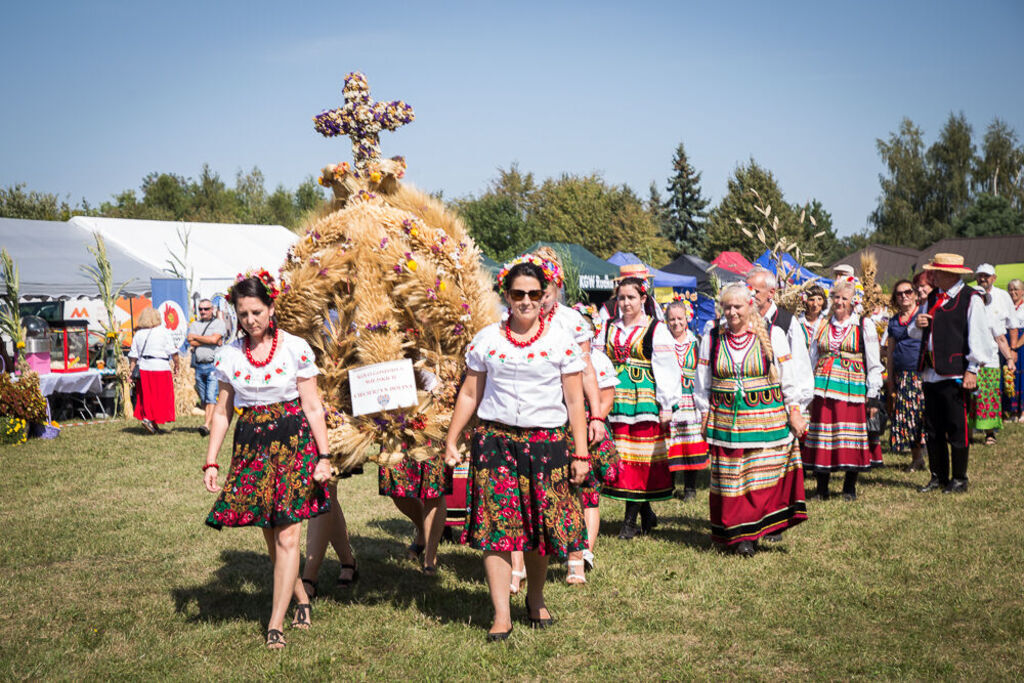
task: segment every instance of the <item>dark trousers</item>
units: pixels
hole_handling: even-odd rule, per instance
[[[967,395],[960,383],[954,380],[943,381],[923,384],[925,404],[925,434],[931,474],[944,485],[950,481],[950,462],[952,459],[952,478],[966,481],[970,433],[967,417]]]

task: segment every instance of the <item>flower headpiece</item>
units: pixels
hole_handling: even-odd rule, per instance
[[[748,303],[751,305],[755,305],[756,301],[757,290],[752,286],[748,283],[745,283],[745,287],[748,293]]]
[[[604,319],[602,319],[596,306],[592,304],[575,303],[571,308],[576,311],[589,320],[594,328],[595,337],[601,336],[604,326]]]
[[[674,305],[678,306],[681,305],[685,314],[687,322],[691,321],[694,316],[694,312],[692,304],[688,298],[681,294],[676,293],[672,295],[674,299],[665,306],[665,311],[667,314],[668,307]]]
[[[256,278],[263,284],[266,291],[271,300],[275,300],[280,293],[273,277],[266,269],[261,268],[257,270],[251,269],[244,273],[240,273],[236,275],[235,283],[229,288],[227,292],[229,299],[233,299],[233,291],[238,283],[251,278]]]
[[[856,305],[862,303],[864,295],[864,288],[859,278],[851,275],[841,276],[836,279],[832,289],[833,292],[839,283],[849,283],[853,285],[854,289],[854,293],[852,299],[853,304]]]
[[[544,259],[533,253],[521,255],[511,261],[504,264],[498,274],[497,279],[499,288],[504,287],[504,281],[509,272],[514,266],[524,263],[531,263],[539,267],[543,272],[546,284],[554,284],[560,288],[564,285],[564,278],[561,270],[556,263]]]

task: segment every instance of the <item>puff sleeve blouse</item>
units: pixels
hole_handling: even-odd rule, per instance
[[[582,372],[585,366],[579,346],[574,342],[568,331],[560,326],[552,326],[539,340],[524,348],[514,346],[506,338],[500,323],[495,323],[480,331],[467,348],[466,361],[470,370],[486,374],[483,393],[477,411],[478,418],[517,427],[549,429],[565,425],[568,418],[563,396],[562,375]]]
[[[262,405],[294,400],[298,397],[297,379],[314,377],[319,373],[312,350],[305,340],[280,329],[278,346],[270,363],[258,368],[251,365],[244,352],[243,339],[239,339],[228,345],[220,347],[215,358],[215,375],[218,381],[230,384],[234,390],[234,407]]]

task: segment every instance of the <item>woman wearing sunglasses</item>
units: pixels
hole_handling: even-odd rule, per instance
[[[622,270],[636,267],[629,265],[619,269],[625,276],[620,280],[616,295],[617,317],[605,327],[605,353],[612,361],[619,380],[612,409],[607,419],[611,423],[615,446],[620,458],[619,475],[613,483],[604,487],[602,492],[606,497],[626,501],[625,516],[619,539],[632,539],[638,534],[648,534],[658,523],[650,502],[671,499],[674,488],[668,457],[669,424],[680,401],[681,387],[679,366],[675,351],[675,341],[666,326],[645,312],[650,293],[645,268],[641,271]],[[640,514],[640,528],[635,522]]]
[[[920,308],[917,293],[911,280],[902,279],[895,284],[891,299],[892,310],[896,312],[890,319],[888,325],[888,340],[886,346],[886,365],[888,372],[886,383],[890,404],[891,423],[890,436],[890,451],[896,453],[910,450],[913,459],[907,470],[911,472],[927,469],[923,454],[924,440],[924,394],[917,363],[920,352],[920,340],[911,338],[908,333],[909,328]]]
[[[582,483],[590,469],[582,381],[584,363],[580,348],[561,327],[546,324],[540,308],[548,278],[541,266],[528,260],[504,267],[498,277],[509,308],[507,320],[490,325],[478,333],[466,350],[467,376],[457,398],[445,445],[446,464],[456,466],[466,458],[458,449],[458,439],[474,414],[480,421],[469,436],[470,491],[467,531],[469,545],[484,552],[484,565],[495,615],[486,640],[506,640],[512,632],[510,607],[511,551],[524,551],[528,577],[526,605],[530,626],[542,629],[554,623],[545,605],[543,590],[550,555],[562,557],[585,548],[585,526],[579,496],[569,485]],[[569,453],[566,446],[566,421],[574,437],[574,452]]]

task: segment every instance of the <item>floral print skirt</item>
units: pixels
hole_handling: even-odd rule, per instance
[[[312,476],[318,461],[317,449],[299,401],[291,401],[243,408],[236,424],[231,467],[220,495],[206,519],[206,524],[218,530],[224,526],[247,526],[274,527],[302,521],[323,513],[330,509],[327,489],[314,481]]]
[[[378,489],[380,495],[396,498],[414,498],[422,500],[431,500],[438,499],[452,492],[452,481],[451,470],[445,467],[443,460],[436,456],[427,461],[419,462],[407,457],[393,465],[379,468],[378,477]]]
[[[612,483],[618,478],[619,470],[619,459],[612,439],[607,437],[597,444],[590,446],[590,463],[591,467],[583,484],[576,488],[580,492],[582,507],[586,509],[599,507],[600,495],[602,485]],[[567,452],[575,452],[574,440],[571,433],[567,433]],[[588,425],[590,416],[588,412]]]
[[[898,370],[894,377],[895,393],[893,400],[893,412],[890,429],[890,451],[895,452],[902,452],[911,448],[924,447],[924,396],[922,383],[919,375],[916,371]]]
[[[571,486],[565,428],[545,429],[520,428],[483,420],[472,433],[470,451],[468,544],[474,548],[487,551],[534,551],[542,555],[554,555],[561,558],[586,547],[585,529],[579,493]]]
[[[974,394],[974,399],[970,422],[973,429],[984,430],[1002,429],[1001,382],[1002,373],[999,367],[983,367],[979,368],[977,376],[977,388]]]

